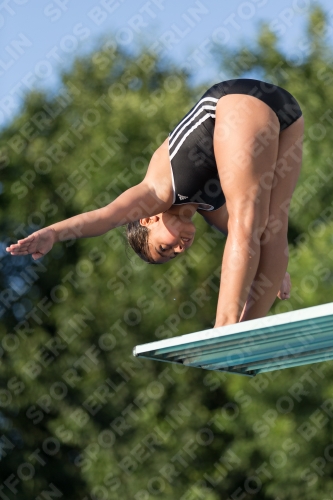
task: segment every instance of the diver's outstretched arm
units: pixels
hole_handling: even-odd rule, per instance
[[[62,221],[37,231],[5,249],[12,255],[32,255],[34,260],[38,259],[50,251],[56,242],[80,238],[90,237],[102,235],[112,229],[136,220],[146,217],[150,217],[168,209],[169,205],[158,197],[152,184],[143,181],[139,184],[127,190],[118,197],[111,203],[105,207],[78,215]]]

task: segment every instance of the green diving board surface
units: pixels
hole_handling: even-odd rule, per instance
[[[333,303],[322,305],[248,321],[222,327],[211,329],[136,346],[133,350],[133,355],[142,358],[173,363],[179,363],[187,366],[251,376],[261,373],[325,361],[333,359]]]

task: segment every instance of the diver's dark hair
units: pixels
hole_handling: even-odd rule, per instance
[[[137,255],[142,259],[148,263],[153,264],[158,264],[153,259],[150,253],[148,243],[148,239],[149,231],[147,227],[141,225],[139,220],[132,222],[128,223],[127,228],[127,234],[126,232],[128,242]]]

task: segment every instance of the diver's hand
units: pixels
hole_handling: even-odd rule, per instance
[[[279,291],[277,295],[277,297],[281,299],[281,300],[285,300],[290,298],[291,282],[290,276],[288,272],[286,272],[285,276],[282,283]]]
[[[51,228],[45,228],[31,234],[31,235],[26,238],[20,240],[15,244],[13,244],[6,248],[6,251],[13,255],[32,255],[32,258],[35,260],[39,259],[51,250],[55,241],[55,231]]]

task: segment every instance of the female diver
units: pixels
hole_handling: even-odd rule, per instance
[[[192,246],[195,232],[192,218],[197,211],[209,224],[228,235],[224,252],[215,327],[261,317],[267,314],[277,295],[281,298],[288,298],[290,286],[289,276],[286,272],[288,260],[287,230],[289,205],[301,168],[303,124],[302,112],[296,100],[284,89],[261,81],[249,79],[237,79],[219,83],[211,87],[181,121],[152,157],[145,177],[142,182],[126,191],[105,207],[73,217],[40,230],[8,247],[7,251],[14,255],[31,255],[35,260],[49,252],[55,242],[76,238],[97,236],[126,223],[129,242],[141,258],[151,263],[165,263]]]

